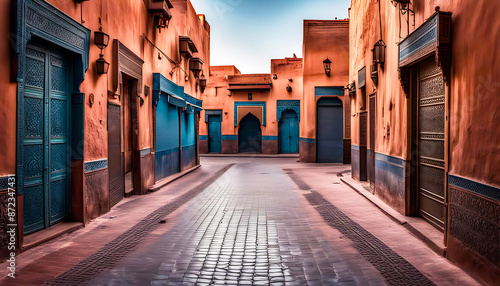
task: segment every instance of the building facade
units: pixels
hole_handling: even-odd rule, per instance
[[[0,152],[0,253],[6,254],[8,213],[6,207],[12,194],[16,199],[16,221],[18,225],[17,250],[35,242],[29,234],[38,233],[63,222],[71,222],[80,226],[105,213],[127,195],[144,195],[157,181],[198,164],[197,133],[199,114],[202,107],[201,96],[204,83],[202,74],[208,74],[210,48],[210,28],[203,15],[198,15],[189,0],[142,1],[126,0],[116,6],[112,1],[34,0],[13,0],[0,3],[1,22],[0,29],[10,40],[0,43],[0,56],[4,64],[0,68],[0,88],[5,92],[0,100],[2,118]],[[15,193],[9,193],[9,177],[10,173],[15,180]]]
[[[305,20],[303,32],[303,55],[304,59],[303,80],[304,84],[302,110],[303,108],[303,118],[301,122],[300,149],[300,161],[312,163],[350,163],[350,130],[349,101],[345,99],[345,87],[348,83],[349,43],[349,20]],[[331,64],[327,72],[324,64],[327,59]]]
[[[302,58],[294,58],[276,59],[271,61],[271,74],[242,74],[235,66],[214,66],[210,68],[210,78],[207,89],[203,95],[204,109],[201,113],[200,134],[200,153],[222,153],[226,154],[245,153],[282,154],[299,152],[299,139],[300,105],[302,94]]]
[[[402,214],[421,217],[442,233],[447,257],[487,283],[495,284],[499,280],[500,256],[499,232],[500,212],[500,157],[498,150],[500,143],[500,130],[497,123],[500,101],[498,100],[500,69],[495,63],[499,61],[499,21],[500,1],[414,1],[410,4],[398,3],[407,1],[374,1],[352,0],[350,12],[350,33],[349,90],[352,118],[352,174],[355,179],[370,182],[375,194]]]

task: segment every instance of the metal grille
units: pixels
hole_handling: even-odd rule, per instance
[[[123,199],[124,193],[124,184],[123,179],[124,179],[121,155],[121,141],[120,106],[111,104],[108,104],[108,157],[109,179],[110,206],[113,206]]]
[[[360,146],[367,146],[367,112],[364,112],[360,113],[360,128],[359,126],[360,134]]]
[[[445,88],[442,74],[433,59],[429,59],[420,65],[418,85],[419,88],[418,97],[418,194],[419,212],[422,217],[438,229],[444,230],[444,215],[445,211],[444,202],[445,177],[444,164],[445,122]]]

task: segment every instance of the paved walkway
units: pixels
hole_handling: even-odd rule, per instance
[[[301,164],[294,159],[236,158],[203,158],[201,168],[154,194],[134,198],[120,205],[109,214],[111,218],[116,211],[120,220],[108,219],[89,231],[90,226],[69,236],[38,247],[38,256],[34,255],[18,273],[18,279],[1,281],[10,285],[22,284],[70,285],[75,284],[98,285],[476,285],[475,281],[451,263],[430,250],[403,227],[395,223],[354,191],[341,183],[337,174],[347,171],[349,166]],[[65,259],[65,255],[74,257],[66,263],[57,263],[57,259]],[[21,255],[20,259],[29,255],[29,251]]]

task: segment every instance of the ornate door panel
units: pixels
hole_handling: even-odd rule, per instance
[[[123,172],[121,150],[121,110],[119,105],[108,104],[108,159],[109,181],[110,203],[111,208],[124,198],[124,189]]]
[[[69,153],[69,97],[69,87],[68,83],[71,76],[71,62],[51,48],[51,52],[37,47],[31,46],[26,48],[26,76],[23,114],[25,125],[19,132],[23,132],[23,164],[24,198],[24,225],[25,235],[50,226],[65,219],[69,214],[69,174],[70,168]]]
[[[444,154],[445,134],[445,86],[442,73],[432,58],[420,64],[418,86],[419,90],[418,107],[418,195],[419,212],[420,216],[437,228],[444,231],[444,218],[445,210],[444,201],[445,179],[445,158]]]

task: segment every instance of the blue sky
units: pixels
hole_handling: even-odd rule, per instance
[[[338,18],[343,19],[348,17],[348,9],[350,5],[350,0],[190,0],[198,13],[205,14],[211,27],[211,65],[234,65],[243,73],[270,73],[270,59],[290,57],[295,53],[298,57],[302,56],[303,19],[318,19],[325,20]]]

